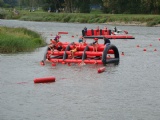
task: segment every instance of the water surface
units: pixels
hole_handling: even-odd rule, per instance
[[[40,66],[39,62],[43,59],[43,55],[45,51],[46,47],[39,48],[34,51],[35,52],[14,54],[0,54],[0,119],[3,120],[160,120],[160,93],[159,95],[160,88],[160,84],[159,80],[160,76],[160,41],[158,40],[160,37],[160,27],[150,27],[128,26],[116,26],[122,30],[126,30],[137,39],[131,40],[111,40],[112,44],[116,45],[120,53],[124,51],[125,56],[120,56],[120,63],[118,66],[110,65],[106,65],[106,71],[100,74],[97,73],[97,69],[102,65],[93,65],[79,66],[76,64],[71,64],[71,66],[59,64],[53,68],[49,63],[44,66]],[[68,42],[78,41],[77,35],[81,36],[81,31],[85,26],[88,28],[96,28],[97,25],[101,28],[103,28],[104,24],[83,24],[65,23],[21,21],[13,20],[0,20],[0,26],[17,27],[24,27],[35,31],[41,34],[47,43],[51,37],[52,39],[58,31],[68,31],[69,35],[62,35],[61,41],[70,41]],[[53,76],[57,79],[55,83],[45,84],[34,84],[33,82],[34,78],[46,77],[49,76]],[[107,25],[108,28],[113,29],[115,26]],[[142,50],[146,48],[146,53]],[[87,40],[87,42],[91,42],[91,40]],[[153,50],[157,48],[157,52]],[[137,47],[138,44],[141,47]]]

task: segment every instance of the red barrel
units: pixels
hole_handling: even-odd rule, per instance
[[[68,34],[68,32],[58,32],[58,34]]]
[[[44,78],[36,78],[34,79],[34,83],[42,83],[55,82],[55,77],[46,77]]]
[[[100,73],[104,72],[106,68],[104,67],[102,67],[98,69],[98,73]]]

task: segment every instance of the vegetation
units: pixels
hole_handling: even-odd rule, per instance
[[[35,32],[32,31],[25,28],[12,28],[4,27],[0,27],[0,53],[10,53],[25,52],[29,52],[35,50],[35,48],[42,46],[46,45],[45,44],[43,39],[41,39],[41,36]]]
[[[114,22],[133,23],[138,22],[138,24],[144,23],[148,26],[152,26],[160,24],[160,16],[157,14],[160,14],[160,1],[154,0],[117,0],[116,1],[112,0],[0,0],[0,7],[4,7],[0,9],[0,19],[18,19],[22,20],[41,21],[67,22],[91,23],[103,23]],[[89,13],[91,14],[86,14]]]
[[[83,13],[62,13],[44,12],[40,10],[39,11],[31,12],[30,12],[26,10],[21,10],[18,15],[10,11],[6,11],[5,13],[6,13],[4,17],[6,19],[17,19],[27,21],[45,21],[56,22],[60,22],[81,23],[112,23],[116,22],[120,23],[131,24],[137,23],[138,24],[144,24],[148,26],[152,26],[160,24],[160,15],[156,15],[134,14],[105,14],[103,13],[99,10],[95,10],[90,13],[91,14]]]
[[[160,0],[0,0],[0,7],[11,8],[13,8],[18,7],[20,11],[21,10],[25,9],[36,10],[40,7],[45,11],[55,12],[56,10],[61,11],[69,13],[77,12],[84,13],[90,13],[91,9],[95,9],[96,8],[100,9],[105,13],[124,14],[160,14]]]
[[[116,22],[114,21],[118,22],[133,23],[131,22],[147,23],[148,26],[153,26],[159,24],[160,24],[160,18],[158,14],[160,14],[160,1],[154,0],[117,0],[116,1],[110,0],[0,0],[0,12],[0,19],[18,19],[22,20],[41,21],[45,21],[66,22],[70,22],[91,23],[97,23]],[[57,12],[62,14],[56,14]],[[92,13],[90,14],[85,14],[87,13]],[[5,10],[3,9],[1,8],[5,8]]]
[[[47,21],[60,22],[64,22],[95,23],[100,23],[119,22],[132,24],[136,23],[140,24],[144,23],[148,26],[152,26],[160,24],[160,0],[0,0],[0,19],[13,19],[35,21]],[[27,51],[31,51],[38,47],[42,46],[45,44],[40,35],[32,31],[28,30],[24,28],[12,28],[0,27],[0,53],[11,53]]]

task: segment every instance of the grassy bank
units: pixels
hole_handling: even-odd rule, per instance
[[[51,13],[40,11],[31,12],[22,10],[21,12],[20,10],[18,15],[13,14],[13,12],[9,11],[6,12],[5,19],[16,19],[28,21],[45,21],[56,22],[60,22],[83,23],[111,23],[115,24],[116,23],[121,24],[121,23],[129,25],[133,25],[133,24],[137,25],[141,25],[152,26],[159,25],[160,23],[160,15],[150,15],[132,14],[103,14],[99,12],[93,11],[89,14],[77,13]]]
[[[43,46],[45,45],[44,41],[38,33],[32,31],[25,28],[12,28],[4,27],[0,27],[0,53],[10,53],[25,52],[29,52],[34,50],[38,47]]]

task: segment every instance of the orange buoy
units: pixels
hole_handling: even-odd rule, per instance
[[[140,47],[138,44],[137,47]]]
[[[107,69],[104,67],[102,67],[98,69],[98,73],[101,73],[105,71]]]
[[[58,32],[58,34],[68,34],[68,32]]]
[[[143,50],[143,51],[147,51],[145,47]]]
[[[56,66],[56,63],[52,63],[52,66]]]
[[[45,64],[43,60],[40,62],[40,65],[44,66]]]
[[[60,63],[65,64],[66,64],[64,61]]]
[[[154,49],[154,51],[157,51],[157,49]]]
[[[44,78],[36,78],[34,79],[34,83],[42,83],[55,82],[55,77],[46,77]]]
[[[124,52],[122,52],[121,55],[124,56]]]

